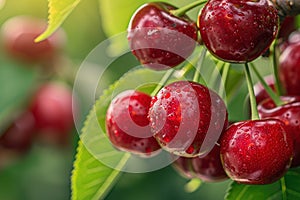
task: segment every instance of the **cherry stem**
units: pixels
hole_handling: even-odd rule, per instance
[[[184,187],[185,191],[191,193],[195,191],[200,187],[202,183],[201,179],[197,178],[194,178],[190,180]]]
[[[194,82],[199,82],[204,84],[205,86],[205,81],[204,81],[202,76],[201,75],[200,71],[202,66],[205,59],[206,54],[207,50],[208,49],[204,48],[203,49],[200,56],[198,63],[196,65],[196,69],[193,79]]]
[[[273,69],[275,81],[275,89],[278,95],[281,96],[279,95],[283,94],[282,88],[280,84],[278,69],[278,65],[277,60],[278,57],[277,52],[277,42],[276,40],[273,48]]]
[[[280,180],[282,193],[282,198],[283,200],[287,200],[286,185],[285,179],[283,176]]]
[[[197,57],[193,58],[190,62],[188,62],[178,71],[174,74],[177,78],[181,78],[185,76],[196,64],[199,58]]]
[[[258,71],[254,64],[252,63],[251,62],[251,66],[255,74],[258,78],[260,82],[268,94],[274,102],[277,105],[275,106],[280,106],[284,104],[284,103],[280,98],[280,96],[276,94],[266,82],[259,72]]]
[[[223,65],[222,78],[222,82],[220,83],[218,92],[222,97],[225,93],[225,86],[227,79],[229,71],[230,65],[230,63],[225,63],[224,67]]]
[[[250,98],[251,112],[251,119],[254,120],[259,119],[259,117],[257,107],[254,91],[253,87],[253,83],[251,77],[249,68],[248,63],[245,63],[245,68],[244,68],[247,84],[248,89]]]
[[[151,96],[156,96],[156,95],[160,90],[167,82],[169,79],[173,74],[175,70],[173,69],[169,69],[164,75],[153,91],[152,90]]]
[[[224,62],[220,60],[218,60],[216,65],[211,75],[209,84],[213,89],[216,86],[218,77],[219,77],[219,74],[222,69],[224,65]]]
[[[207,2],[207,0],[198,0],[200,1],[196,1],[192,3],[182,7],[175,10],[171,10],[170,13],[175,16],[179,17],[183,15],[190,10]]]

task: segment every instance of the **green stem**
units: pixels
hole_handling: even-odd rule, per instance
[[[205,82],[201,76],[200,71],[202,66],[205,59],[205,57],[207,50],[208,49],[204,48],[203,49],[200,56],[199,61],[196,66],[196,69],[193,79],[194,82],[200,82],[204,84]]]
[[[183,77],[192,69],[193,69],[197,62],[199,58],[197,57],[194,58],[190,61],[192,62],[187,62],[179,71],[174,74],[175,76],[176,74],[176,78],[180,78],[179,79]]]
[[[249,68],[248,63],[245,63],[245,72],[247,83],[249,93],[251,109],[251,119],[254,120],[259,119],[259,115],[258,114],[256,101],[253,87],[253,83],[251,77]]]
[[[211,75],[209,85],[213,88],[215,87],[217,83],[216,83],[219,76],[219,74],[223,67],[225,63],[223,61],[219,60],[218,60],[216,65]]]
[[[173,69],[169,69],[164,75],[158,84],[153,91],[152,90],[151,96],[155,96],[159,91],[166,83],[172,75],[173,74],[175,70]]]
[[[224,67],[223,65],[222,77],[222,81],[219,87],[218,93],[219,93],[222,97],[225,91],[225,85],[227,80],[228,74],[229,73],[230,63],[225,63]]]
[[[263,86],[266,91],[277,106],[283,105],[284,103],[280,98],[280,96],[276,94],[266,82],[259,72],[258,71],[253,63],[251,63],[251,66],[254,72],[258,78],[260,82]]]
[[[171,10],[170,13],[175,16],[179,17],[183,15],[190,10],[207,2],[207,0],[199,0],[197,1],[196,1],[192,3],[182,7],[175,10]]]
[[[286,186],[285,179],[283,176],[280,180],[282,193],[282,198],[283,200],[287,200]]]
[[[276,40],[273,48],[273,69],[275,80],[275,89],[277,93],[279,96],[283,94],[282,88],[280,84],[279,74],[278,69],[278,64],[277,60],[278,56],[277,51],[277,43]]]

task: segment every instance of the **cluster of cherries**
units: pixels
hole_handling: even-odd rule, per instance
[[[107,133],[112,144],[118,149],[145,157],[155,155],[162,149],[180,157],[174,163],[175,168],[188,178],[197,177],[205,181],[221,181],[229,178],[240,183],[251,184],[268,184],[279,180],[290,167],[300,166],[300,104],[299,97],[294,95],[300,95],[300,57],[297,53],[300,49],[300,35],[295,33],[281,45],[279,64],[282,83],[286,91],[286,96],[282,96],[279,105],[272,100],[262,85],[258,84],[254,86],[255,93],[258,106],[256,107],[251,77],[248,73],[248,80],[255,104],[254,110],[258,111],[259,117],[233,123],[228,123],[226,106],[222,98],[216,93],[204,85],[194,81],[176,81],[164,86],[155,94],[151,96],[140,91],[130,90],[125,91],[114,97],[107,111],[106,120]],[[204,44],[210,53],[218,59],[226,62],[237,63],[248,63],[265,53],[278,34],[279,24],[278,12],[274,5],[268,0],[247,1],[225,0],[210,0],[207,2],[199,1],[179,9],[167,3],[157,2],[148,3],[140,7],[134,14],[131,19],[128,30],[128,41],[133,54],[144,66],[154,70],[163,70],[177,66],[186,60],[193,52],[196,45]],[[197,23],[190,19],[184,12],[201,4],[205,4],[199,14]],[[275,90],[274,78],[267,83]],[[285,36],[295,29],[291,28]]]
[[[58,56],[63,45],[65,36],[63,30],[61,29],[47,39],[39,43],[34,42],[35,38],[43,32],[47,26],[46,22],[38,18],[30,16],[17,16],[7,20],[1,28],[1,40],[3,45],[1,47],[8,57],[16,62],[20,62],[20,66],[36,66],[31,68],[41,72],[42,80],[36,88],[35,86],[31,92],[31,96],[20,111],[9,119],[5,126],[1,126],[3,131],[0,135],[0,160],[6,153],[17,155],[23,154],[28,151],[36,139],[39,141],[44,141],[64,146],[70,143],[71,139],[71,131],[74,125],[73,119],[72,100],[72,91],[70,87],[63,82],[49,79],[45,80],[45,72],[49,72],[51,67],[49,67]]]

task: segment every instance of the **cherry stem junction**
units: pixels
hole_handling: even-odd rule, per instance
[[[153,91],[152,90],[151,96],[156,96],[156,95],[160,90],[163,86],[164,88],[164,86],[173,74],[175,70],[173,69],[169,69],[164,75]]]
[[[244,68],[247,84],[248,89],[250,98],[251,112],[251,119],[254,120],[259,119],[259,117],[258,113],[256,100],[253,87],[253,84],[249,68],[248,63],[245,63],[245,68]]]
[[[276,94],[266,82],[259,72],[258,71],[253,63],[251,63],[251,66],[255,74],[258,78],[260,82],[266,91],[269,95],[276,105],[277,106],[283,105],[284,103],[280,98],[280,96]]]
[[[190,10],[196,7],[206,3],[208,1],[206,0],[198,0],[200,1],[196,1],[192,3],[182,7],[175,10],[171,10],[170,13],[175,16],[179,17],[183,15]]]

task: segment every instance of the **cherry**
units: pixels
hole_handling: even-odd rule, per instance
[[[253,88],[254,90],[254,92],[256,99],[257,104],[266,99],[270,97],[269,96],[268,94],[261,83],[259,82],[255,84]],[[268,85],[269,86],[273,89],[274,92],[275,90],[275,80],[273,75],[269,75],[265,77],[264,78],[264,79]]]
[[[199,178],[204,181],[209,182],[214,182],[226,180],[228,177],[225,172],[222,165],[220,158],[220,147],[216,144],[213,149],[212,149],[210,153],[203,157],[196,157],[192,158],[180,157],[173,163],[173,165],[177,171],[185,177],[190,178]]]
[[[27,62],[35,62],[48,61],[54,58],[58,50],[61,49],[64,43],[64,32],[60,29],[51,36],[45,40],[37,43],[34,42],[34,39],[44,31],[47,26],[46,21],[30,16],[16,16],[6,21],[3,25],[1,29],[2,33],[2,38],[4,45],[5,50],[14,58]]]
[[[167,3],[159,2],[153,2],[142,5],[134,14],[131,19],[128,29],[128,38],[130,47],[133,53],[140,62],[145,66],[155,70],[164,70],[176,66],[184,61],[193,51],[195,47],[197,39],[197,28],[196,23],[191,20],[186,14],[179,17],[175,16],[171,13],[172,10],[176,10],[177,8]]]
[[[285,89],[287,95],[300,95],[300,53],[299,55],[300,47],[300,42],[296,43],[292,43],[287,46],[283,51],[279,57],[279,73],[281,82],[282,82]]]
[[[300,166],[300,96],[284,96],[280,98],[286,103],[284,105],[280,106],[276,106],[274,102],[269,98],[258,104],[258,111],[261,118],[273,118],[281,120],[285,125],[286,132],[294,137],[294,157],[292,163],[292,167],[295,167]]]
[[[289,38],[290,34],[296,30],[296,18],[293,16],[288,16],[281,22],[280,27],[278,33],[278,38],[282,38],[283,40],[287,40]]]
[[[27,152],[30,148],[32,144],[35,131],[35,121],[33,115],[29,112],[25,112],[16,118],[13,122],[5,131],[0,137],[0,149],[10,150],[15,152],[22,153]]]
[[[127,90],[114,97],[107,111],[106,118],[106,128],[108,136],[112,144],[118,149],[124,151],[130,152],[134,154],[146,157],[153,155],[161,149],[155,138],[152,135],[149,124],[148,113],[151,101],[151,97],[147,94],[137,91]]]
[[[207,48],[213,55],[222,60],[230,62],[243,63],[251,61],[263,54],[269,47],[275,38],[278,30],[278,20],[277,11],[273,4],[266,0],[255,0],[257,1],[249,0],[209,0],[201,12],[198,18],[198,24],[203,42]]]
[[[40,136],[49,140],[53,140],[55,142],[64,144],[70,142],[70,133],[74,125],[73,117],[72,100],[72,91],[65,85],[61,83],[55,82],[48,82],[40,87],[36,92],[33,97],[30,104],[29,109],[32,113],[35,119],[39,135]]]
[[[220,150],[223,166],[227,174],[231,179],[240,183],[249,184],[268,184],[276,181],[282,177],[290,166],[293,154],[293,145],[292,136],[285,132],[284,125],[280,120],[274,119],[263,119],[259,120],[251,120],[239,122],[232,125],[226,130],[221,139],[221,150]]]
[[[223,130],[227,125],[227,112],[226,107],[222,99],[214,92],[210,90],[205,86],[194,82],[184,81],[176,81],[164,87],[158,92],[157,96],[153,98],[149,112],[150,125],[154,136],[165,150],[177,155],[187,157],[194,157],[208,153],[215,144]]]

